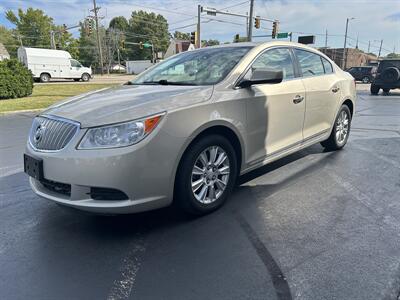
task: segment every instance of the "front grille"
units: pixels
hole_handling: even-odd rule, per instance
[[[38,150],[51,151],[55,151],[63,149],[70,141],[77,132],[79,128],[79,124],[71,121],[62,119],[49,117],[39,116],[34,119],[33,122],[29,138],[31,144],[34,148]]]
[[[56,193],[65,195],[66,196],[70,197],[71,193],[71,185],[69,184],[62,183],[49,180],[45,179],[43,179],[39,181],[45,188]]]

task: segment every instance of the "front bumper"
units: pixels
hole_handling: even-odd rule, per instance
[[[76,146],[86,130],[82,128],[79,133],[63,150],[56,152],[42,152],[36,151],[27,143],[26,154],[43,160],[43,175],[46,180],[70,187],[68,193],[48,188],[45,184],[31,177],[30,184],[34,192],[40,196],[58,203],[79,209],[96,213],[117,214],[132,213],[155,209],[169,205],[172,201],[174,181],[178,158],[179,149],[183,143],[182,139],[172,137],[156,129],[151,135],[136,145],[121,148],[94,150],[76,150]],[[98,200],[93,198],[91,192],[93,188],[118,190],[127,196],[122,199],[106,199]]]

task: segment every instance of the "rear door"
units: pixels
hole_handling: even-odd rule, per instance
[[[294,50],[302,76],[302,81],[304,85],[306,93],[306,106],[303,133],[304,139],[306,141],[323,134],[330,130],[332,124],[334,119],[337,106],[341,96],[340,89],[340,81],[334,72],[331,63],[321,56],[313,52],[301,49],[294,49]]]
[[[301,78],[296,77],[293,55],[289,49],[280,47],[267,50],[258,56],[244,76],[250,78],[253,71],[259,68],[283,71],[284,77],[283,82],[276,84],[259,84],[251,87],[250,94],[247,103],[247,128],[249,143],[249,147],[248,151],[252,156],[249,161],[259,160],[271,155],[278,154],[282,151],[290,149],[300,145],[303,138],[302,133],[305,109],[305,90]]]

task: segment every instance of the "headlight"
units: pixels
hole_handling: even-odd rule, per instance
[[[111,148],[130,146],[139,142],[152,132],[162,118],[163,114],[159,114],[145,119],[104,126],[89,129],[84,136],[77,149],[88,149]]]

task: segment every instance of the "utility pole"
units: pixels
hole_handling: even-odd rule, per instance
[[[50,41],[51,47],[52,49],[56,49],[55,40],[55,31],[51,30],[50,33]]]
[[[382,38],[380,45],[378,57],[378,60],[380,58],[381,54],[382,47],[383,43],[383,39]]]
[[[247,15],[246,20],[246,35],[248,38],[249,34],[249,21],[248,12],[246,12],[246,17]]]
[[[96,6],[96,0],[93,0],[93,4],[94,8],[93,9],[96,27],[96,32],[98,48],[100,61],[101,73],[103,76],[103,58],[101,44],[99,32],[98,12],[98,10],[101,8]]]
[[[253,23],[252,25],[253,19],[254,2],[254,0],[250,0],[250,11],[249,15],[248,30],[248,37],[247,37],[249,42],[253,41],[252,40],[252,35]]]
[[[370,40],[368,43],[368,49],[367,53],[370,53]]]
[[[346,69],[347,65],[347,39],[348,29],[348,25],[350,20],[355,19],[353,18],[347,18],[346,21],[345,38],[344,42],[343,55],[343,63],[342,65],[344,70]]]
[[[200,23],[201,25],[201,18],[202,6],[200,5],[198,5],[198,14],[197,27],[196,44],[197,48],[201,48],[201,37],[200,33],[201,29]]]
[[[359,39],[359,35],[357,35],[356,45],[356,49],[360,48],[358,46],[359,42],[358,44]]]
[[[328,42],[328,31],[326,28],[325,41],[325,50],[327,48]]]

